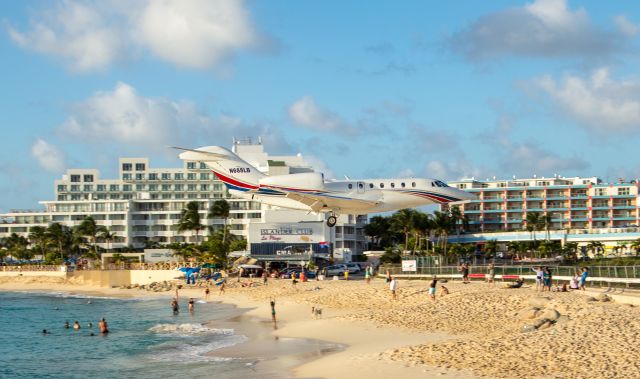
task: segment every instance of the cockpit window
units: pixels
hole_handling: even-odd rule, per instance
[[[435,182],[438,187],[447,187],[449,186],[445,183],[441,181],[437,181]]]

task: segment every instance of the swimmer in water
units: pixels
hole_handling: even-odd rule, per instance
[[[69,321],[66,321],[64,327],[65,329],[69,329],[70,327]]]
[[[109,333],[108,326],[106,321],[105,318],[102,318],[98,324],[99,329],[102,334],[106,334]]]
[[[49,334],[50,334],[48,330],[47,329],[43,329],[42,332],[42,334],[46,334],[44,335]]]
[[[78,321],[76,321],[78,320],[74,321],[73,329],[75,330],[79,330],[81,327]]]

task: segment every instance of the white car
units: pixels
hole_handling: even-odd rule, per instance
[[[326,270],[326,276],[343,275],[346,267],[346,265],[342,264],[337,264],[339,265],[334,265],[326,267],[324,270]]]
[[[359,273],[361,270],[361,268],[359,264],[355,263],[347,263],[346,265],[348,269],[350,274],[353,273]]]

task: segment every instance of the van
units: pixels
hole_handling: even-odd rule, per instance
[[[337,264],[339,265],[335,265],[329,266],[324,269],[326,273],[326,276],[342,275],[344,273],[345,269],[348,269],[346,265],[342,264]]]

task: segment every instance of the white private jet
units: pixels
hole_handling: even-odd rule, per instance
[[[440,180],[407,178],[403,179],[330,180],[325,180],[323,173],[311,172],[272,176],[266,175],[226,148],[217,146],[208,146],[195,149],[175,148],[185,151],[179,154],[180,160],[204,162],[228,188],[231,193],[272,205],[286,208],[330,214],[326,222],[329,227],[335,226],[338,214],[362,214],[377,213],[432,204],[456,203],[476,199],[475,195],[450,187]]]

